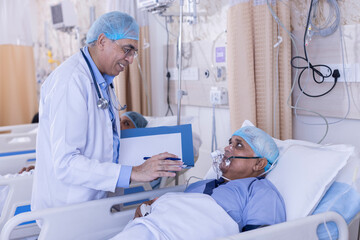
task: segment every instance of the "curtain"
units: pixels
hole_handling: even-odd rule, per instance
[[[229,100],[231,127],[232,131],[240,128],[243,121],[247,119],[251,121],[258,127],[275,137],[282,139],[287,139],[292,137],[292,120],[291,109],[287,105],[287,101],[291,88],[291,69],[290,65],[291,55],[291,45],[290,38],[282,28],[278,28],[278,25],[271,14],[265,0],[245,1],[238,1],[228,9],[227,30],[227,61]],[[272,7],[279,18],[286,28],[290,30],[290,8],[286,5],[286,1],[273,1]],[[278,42],[278,34],[282,37],[282,41],[277,48],[273,46]]]
[[[147,116],[151,116],[151,105],[150,62],[149,35],[148,17],[147,12],[139,11],[136,6],[136,1],[108,0],[108,4],[107,8],[109,12],[115,10],[127,13],[135,18],[140,28],[139,45],[138,56],[131,65],[117,76],[114,80],[115,90],[118,97],[122,105],[126,104],[128,108],[124,111],[135,111]]]
[[[1,126],[22,124],[31,123],[32,118],[38,110],[35,68],[33,48],[28,46],[4,45],[0,45],[0,124]]]
[[[34,14],[34,1],[30,0],[0,0],[0,92],[0,125],[13,125],[31,123],[32,118],[38,110],[35,67],[33,47],[33,40],[36,36],[35,31],[32,31],[36,22],[36,17]]]

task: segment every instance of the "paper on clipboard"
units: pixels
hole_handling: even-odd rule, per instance
[[[119,159],[119,163],[124,165],[135,166],[142,164],[145,160],[142,159],[145,157],[149,157],[164,152],[168,152],[176,155],[181,158],[185,165],[190,166],[194,166],[191,124],[184,125],[149,128],[142,128],[125,130],[121,132]]]

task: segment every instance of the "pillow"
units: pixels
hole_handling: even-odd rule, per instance
[[[297,140],[288,140],[282,141],[274,138],[280,152],[277,165],[271,172],[267,174],[266,178],[272,182],[281,194],[285,202],[287,220],[292,220],[297,218],[304,217],[312,213],[327,190],[331,185],[341,169],[347,164],[348,160],[354,151],[354,147],[345,145],[321,145],[309,142]],[[242,126],[254,126],[250,121],[246,120]]]
[[[173,126],[177,125],[177,116],[154,117],[148,116],[144,116],[147,121],[148,119],[148,125],[147,123],[146,128],[164,126]],[[194,161],[195,162],[196,162],[199,155],[199,149],[202,143],[200,136],[196,133],[192,131],[193,141]],[[194,118],[191,116],[181,116],[180,121],[181,124],[192,124]]]
[[[328,190],[324,196],[321,200],[313,213],[316,214],[328,211],[333,211],[339,213],[345,220],[349,224],[360,210],[360,202],[359,183],[360,179],[358,175],[358,171],[360,166],[360,159],[358,154],[353,154],[348,161],[346,165],[339,173],[335,179],[335,181]],[[317,233],[320,240],[330,239],[338,239],[338,230],[336,224],[332,222],[326,224],[327,230],[324,225],[325,224],[320,225],[317,230]],[[329,236],[330,233],[331,238]]]
[[[285,204],[287,220],[291,220],[309,215],[314,209],[323,196],[326,191],[332,183],[340,170],[345,166],[354,149],[345,145],[335,145],[323,146],[315,144],[305,144],[301,141],[284,141],[288,146],[280,151],[278,162],[276,167],[265,177],[274,184],[283,197]]]
[[[348,225],[360,210],[360,194],[352,186],[345,183],[335,181],[331,186],[324,196],[315,210],[313,214],[318,214],[323,212],[332,211],[339,213],[343,217]],[[331,239],[338,239],[338,230],[336,224],[333,222],[329,222],[325,224],[327,225],[321,224],[317,229],[317,235],[320,240]]]
[[[157,117],[144,116],[148,121],[147,128],[150,127],[169,126],[173,126],[177,125],[177,116],[173,116]],[[180,121],[181,124],[191,124],[193,119],[193,117],[183,116],[181,116]]]

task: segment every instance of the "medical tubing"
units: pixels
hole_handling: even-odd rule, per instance
[[[328,132],[329,125],[328,124],[327,120],[324,116],[317,112],[313,111],[309,109],[303,108],[298,107],[295,103],[294,107],[290,102],[291,97],[294,91],[295,86],[297,77],[298,75],[298,69],[296,69],[292,84],[292,86],[286,102],[288,107],[295,110],[295,115],[297,118],[296,111],[296,110],[300,110],[308,112],[317,115],[325,121],[326,128],[323,136],[318,143],[321,143],[325,138]],[[267,0],[267,5],[272,15],[276,22],[280,24],[280,25],[285,31],[289,36],[295,49],[295,52],[297,56],[298,54],[298,49],[296,43],[297,38],[285,27],[276,14],[270,5],[269,0]]]
[[[274,46],[277,50],[276,54],[275,67],[275,75],[274,79],[275,81],[274,85],[275,92],[273,102],[273,137],[276,137],[276,125],[277,127],[276,120],[276,106],[278,105],[279,81],[279,76],[278,72],[279,64],[279,56],[280,44],[282,43],[282,39],[280,35],[280,29],[279,23],[277,23],[277,27],[278,39],[281,39],[281,41],[278,41]]]
[[[167,110],[165,116],[168,116],[169,111],[173,117],[173,114],[174,116],[172,109],[171,110],[170,99],[170,78],[171,76],[169,70],[169,65],[168,67],[169,61],[169,32],[167,22],[167,17],[165,17],[165,27],[167,34],[167,38],[166,55],[166,68],[167,74],[166,72],[167,84]]]
[[[310,36],[315,35],[319,35],[323,37],[329,36],[335,32],[340,24],[340,10],[338,5],[335,0],[327,0],[327,1],[329,5],[329,13],[325,22],[323,26],[317,27],[314,23],[313,25],[312,17],[310,17],[310,23],[312,30],[310,34]],[[314,4],[314,17],[319,4],[319,0],[315,0],[313,4]],[[330,25],[330,22],[333,18],[334,15],[336,18],[334,22]],[[325,27],[329,25],[331,26],[327,27]]]
[[[349,184],[349,186],[344,192],[339,195],[334,199],[330,202],[333,204],[330,204],[326,211],[327,212],[329,211],[331,207],[333,207],[340,197],[341,197],[351,190],[352,186],[350,186]],[[330,232],[327,226],[327,223],[325,219],[324,219],[323,223],[327,233],[330,239],[332,240],[332,237]],[[352,182],[352,185],[353,185],[354,182]],[[355,170],[356,172],[356,169]]]
[[[186,182],[186,189],[188,187],[189,183],[189,181],[192,179],[190,178],[195,178],[200,180],[204,180],[205,179],[194,176],[191,176]]]
[[[216,130],[216,126],[215,109],[215,104],[213,104],[212,109],[213,110],[212,113],[213,114],[212,119],[212,139],[211,152],[213,152],[217,149],[217,145]]]

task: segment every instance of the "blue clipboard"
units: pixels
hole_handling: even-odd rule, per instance
[[[186,125],[167,126],[148,128],[139,128],[123,130],[121,132],[119,162],[121,164],[134,165],[139,165],[144,162],[143,157],[152,157],[150,156],[166,151],[170,153],[173,153],[181,157],[184,164],[190,167],[194,167],[194,159],[192,135],[192,131],[191,124],[184,124]],[[139,153],[144,149],[148,149],[148,153]],[[177,150],[170,150],[175,149]]]

